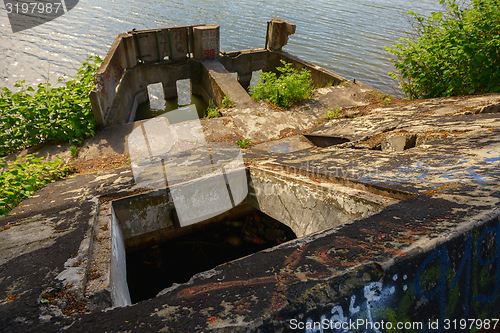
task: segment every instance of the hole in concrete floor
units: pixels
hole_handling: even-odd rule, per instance
[[[109,291],[113,306],[122,306],[130,304],[130,293],[133,293],[133,302],[153,296],[173,283],[182,283],[199,272],[291,239],[303,237],[377,212],[407,195],[361,184],[346,185],[334,178],[325,177],[303,169],[269,165],[264,169],[247,168],[245,178],[240,184],[239,170],[227,174],[226,183],[219,186],[209,185],[216,181],[220,182],[219,176],[201,180],[197,179],[171,187],[138,194],[114,200],[100,210],[107,213],[98,216],[95,228],[99,231],[109,230],[112,247],[94,241],[90,267],[98,267],[99,276],[108,277],[109,287],[103,286]],[[183,214],[207,217],[202,222],[182,224]],[[221,203],[224,186],[230,191],[233,198],[230,205]],[[245,236],[263,238],[267,244],[255,244],[244,242]],[[214,214],[196,215],[198,211],[220,207],[227,207]],[[184,204],[192,209],[182,211],[176,205],[176,196],[187,200]],[[261,225],[253,222],[244,226],[248,214],[260,217]],[[86,288],[87,295],[93,295],[103,289],[89,284]],[[102,228],[99,223],[109,224],[106,219],[111,219],[111,228]],[[127,285],[126,272],[128,268],[129,275],[130,292]],[[188,196],[178,196],[184,188]],[[107,256],[111,256],[110,260],[101,260]],[[214,197],[212,186],[218,194]]]
[[[126,258],[127,266],[127,280],[132,303],[134,303],[154,297],[162,290],[171,286],[175,283],[186,283],[195,274],[211,269],[217,266],[274,246],[297,237],[290,228],[276,220],[254,209],[253,213],[247,215],[210,226],[198,231],[190,233],[150,247],[129,253]]]
[[[406,132],[398,132],[394,133],[390,132],[383,132],[373,136],[367,140],[356,145],[354,148],[387,151],[402,151],[416,147],[425,144],[429,140],[438,138],[443,135],[439,133],[420,133],[414,134]]]
[[[349,139],[342,137],[333,136],[319,135],[305,134],[304,137],[305,137],[315,145],[318,147],[324,148],[340,144],[351,141]]]
[[[203,118],[207,107],[208,106],[202,97],[191,93],[190,88],[190,79],[180,80],[176,81],[177,91],[177,97],[164,98],[163,85],[160,83],[152,84],[148,85],[148,90],[149,102],[142,103],[138,105],[134,121],[136,121],[153,118],[161,115],[167,118],[170,123],[177,123],[185,120]],[[178,110],[182,112],[172,112]]]
[[[401,134],[399,135],[395,135],[387,137],[382,143],[380,147],[382,151],[403,151],[412,148],[416,147],[417,138],[417,134]]]

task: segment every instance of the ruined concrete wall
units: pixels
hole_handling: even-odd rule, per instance
[[[278,220],[292,229],[298,238],[329,228],[335,227],[357,218],[363,217],[380,211],[389,204],[395,203],[396,200],[365,192],[360,188],[350,188],[340,185],[322,183],[316,179],[317,183],[305,177],[301,177],[297,170],[286,170],[294,174],[287,176],[277,173],[272,173],[256,169],[250,169],[250,177],[248,202],[255,207],[266,214]]]
[[[232,73],[237,73],[238,82],[246,89],[249,87],[253,72],[266,69],[268,59],[269,51],[265,49],[252,49],[246,50],[228,52],[222,57],[219,60],[228,71]]]
[[[447,239],[416,246],[404,259],[398,259],[388,264],[363,266],[357,269],[355,273],[320,284],[309,290],[307,294],[297,299],[292,313],[301,314],[288,320],[286,325],[293,329],[300,327],[307,332],[331,332],[340,327],[355,330],[374,332],[403,331],[458,331],[466,327],[468,332],[488,323],[489,328],[499,327],[498,318],[500,303],[500,225],[498,210],[495,216],[488,216],[475,227],[455,233]],[[282,327],[281,323],[269,326]],[[472,321],[482,317],[483,321]]]
[[[123,124],[133,120],[135,110],[134,105],[147,101],[147,85],[155,83],[162,83],[164,91],[165,98],[175,97],[177,94],[176,81],[184,79],[189,79],[191,76],[191,61],[185,61],[174,63],[163,63],[138,66],[126,72],[120,83],[116,88],[116,95],[110,108],[107,114],[107,122],[114,124]]]
[[[288,41],[288,36],[295,33],[296,29],[296,25],[281,19],[272,19],[268,24],[266,40],[266,48],[273,51],[282,49],[282,47],[286,45]]]
[[[300,69],[305,68],[311,72],[313,85],[322,87],[343,82],[343,78],[324,69],[306,62],[283,51],[271,51],[264,49],[236,51],[225,53],[219,57],[219,25],[201,25],[137,31],[132,31],[119,35],[115,40],[96,74],[96,87],[90,94],[93,112],[98,126],[102,128],[110,124],[123,124],[134,120],[137,105],[147,100],[147,85],[162,82],[165,98],[177,97],[176,80],[192,79],[191,93],[202,96],[207,104],[212,100],[216,106],[221,107],[223,98],[227,96],[232,100],[236,107],[249,107],[253,102],[246,90],[249,87],[253,72],[261,70],[268,71],[276,71],[276,67],[281,65],[280,60],[291,62],[294,68]],[[230,73],[237,73],[237,81]],[[194,63],[199,60],[203,65]]]
[[[152,232],[156,232],[161,229],[167,229],[167,231],[174,231],[174,224],[172,220],[172,212],[174,205],[171,199],[165,190],[161,190],[146,194],[134,196],[113,202],[114,215],[119,223],[126,244],[132,238]]]
[[[194,49],[194,40],[193,27],[201,25],[194,25],[160,29],[154,29],[138,31],[133,30],[129,32],[118,35],[112,44],[103,62],[97,72],[95,78],[96,88],[89,94],[95,119],[99,127],[107,126],[108,122],[113,123],[113,119],[109,117],[116,112],[116,100],[124,98],[120,93],[120,85],[130,79],[125,76],[128,70],[134,69],[144,64],[159,63],[170,63],[188,59]],[[157,81],[149,83],[157,83],[163,81]],[[137,91],[131,94],[135,95]]]
[[[340,84],[342,82],[346,79],[338,75],[333,73],[319,66],[312,64],[284,51],[280,50],[271,52],[269,56],[266,71],[276,71],[275,68],[281,66],[282,66],[280,60],[283,60],[288,63],[292,63],[292,67],[299,70],[306,69],[311,72],[311,76],[312,82],[315,87],[322,87]]]
[[[221,63],[215,59],[211,61],[205,61],[202,63],[203,67],[203,71],[201,85],[203,88],[202,95],[206,101],[213,100],[218,107],[221,107],[223,98],[228,95],[236,107],[247,107],[253,103],[253,101],[247,92]]]

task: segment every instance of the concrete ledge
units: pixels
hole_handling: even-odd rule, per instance
[[[218,60],[208,60],[201,62],[207,75],[204,75],[204,84],[205,90],[209,91],[209,95],[213,97],[214,101],[217,106],[222,106],[222,100],[225,96],[229,96],[231,100],[235,103],[235,107],[250,107],[255,103],[244,88],[239,83],[225,68]]]

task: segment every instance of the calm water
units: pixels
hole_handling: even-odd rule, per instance
[[[131,30],[203,23],[216,23],[221,25],[221,51],[264,47],[266,22],[273,18],[281,18],[296,24],[297,28],[296,34],[292,35],[285,50],[311,62],[315,63],[347,78],[363,81],[387,93],[394,93],[394,84],[387,74],[392,68],[383,49],[383,45],[393,45],[399,38],[404,37],[411,28],[404,15],[407,11],[412,10],[425,14],[442,9],[437,0],[343,0],[293,1],[260,0],[250,1],[207,0],[135,1],[128,0],[114,1],[81,0],[72,11],[55,20],[35,28],[16,33],[11,32],[3,2],[0,2],[0,85],[12,88],[16,80],[23,79],[28,83],[49,82],[56,83],[59,75],[74,75],[83,60],[95,52],[103,57],[117,34]]]

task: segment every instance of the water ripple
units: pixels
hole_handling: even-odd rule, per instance
[[[21,78],[34,83],[48,80],[55,84],[59,74],[73,75],[82,61],[94,52],[104,56],[116,35],[134,28],[142,29],[203,23],[216,23],[221,25],[221,49],[225,51],[264,47],[266,22],[276,17],[295,23],[297,27],[296,35],[291,36],[285,50],[311,62],[315,63],[347,78],[361,80],[385,92],[391,93],[394,85],[386,74],[393,69],[383,48],[384,45],[393,45],[411,29],[404,16],[405,12],[412,10],[425,14],[442,9],[436,0],[422,0],[418,2],[406,0],[322,0],[316,1],[306,0],[299,3],[292,1],[260,0],[254,1],[242,0],[237,2],[225,0],[176,0],[167,2],[156,0],[141,2],[126,0],[104,1],[90,0],[80,3],[70,12],[55,20],[40,26],[14,34],[10,30],[5,9],[0,6],[0,86],[13,87],[15,80]]]

